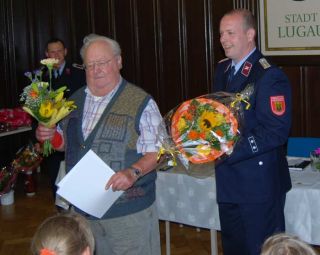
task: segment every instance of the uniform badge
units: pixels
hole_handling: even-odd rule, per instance
[[[261,58],[259,61],[260,65],[261,64],[264,69],[266,69],[270,67],[271,66],[268,61],[264,58]]]
[[[285,112],[285,100],[284,96],[280,95],[282,96],[274,96],[270,97],[270,104],[272,112],[276,115],[280,116],[284,114]]]
[[[251,137],[248,137],[248,139],[252,152],[254,153],[258,152],[258,148],[255,140],[253,136],[249,136]]]
[[[241,72],[244,76],[248,77],[250,73],[252,66],[253,65],[249,62],[247,60],[244,64],[242,69]]]

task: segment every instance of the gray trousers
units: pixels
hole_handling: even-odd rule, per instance
[[[148,208],[142,211],[126,216],[103,220],[90,220],[91,227],[95,238],[95,242],[96,246],[95,251],[95,255],[161,255],[160,246],[159,224],[156,206],[155,203]]]

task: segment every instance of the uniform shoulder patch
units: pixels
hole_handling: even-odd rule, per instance
[[[283,95],[279,95],[277,96],[271,96],[270,99],[270,103],[271,109],[274,114],[278,116],[282,116],[286,111],[285,97]]]
[[[229,58],[225,58],[221,60],[217,63],[221,63],[226,61],[230,59]]]
[[[259,61],[259,62],[264,69],[266,69],[270,67],[271,66],[268,61],[264,58],[261,58]]]

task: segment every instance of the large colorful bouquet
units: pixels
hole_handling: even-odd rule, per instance
[[[253,90],[252,84],[241,93],[235,94],[220,92],[195,98],[184,102],[169,112],[164,118],[164,122],[159,131],[159,138],[161,145],[159,156],[165,154],[170,165],[176,165],[178,159],[186,169],[192,171],[196,164],[209,165],[209,168],[213,169],[212,164],[217,159],[231,154],[240,134],[241,116],[244,104],[248,107],[248,100]],[[196,166],[198,172],[201,167]]]
[[[64,97],[64,91],[68,88],[64,86],[56,90],[52,90],[51,85],[52,73],[53,65],[59,61],[57,59],[47,59],[41,60],[41,64],[47,66],[49,73],[49,82],[42,82],[42,71],[36,71],[33,78],[32,72],[27,72],[25,75],[31,80],[31,84],[24,88],[22,95],[20,100],[24,102],[23,109],[31,115],[41,124],[47,127],[52,127],[62,119],[67,116],[70,112],[76,108],[76,107],[73,101],[67,101]],[[50,141],[46,140],[43,144],[43,155],[48,156],[52,151],[52,145]]]

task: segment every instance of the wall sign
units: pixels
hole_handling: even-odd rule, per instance
[[[261,43],[261,51],[266,55],[320,55],[320,0],[260,0],[260,21]]]

